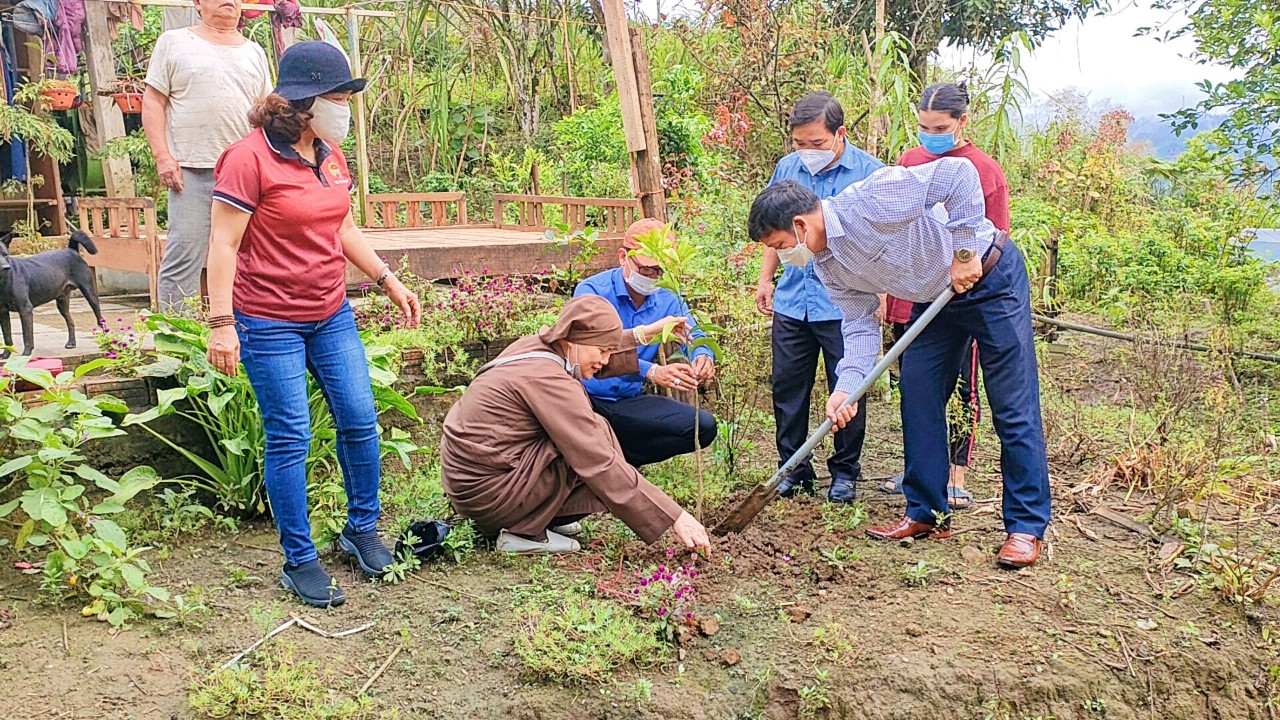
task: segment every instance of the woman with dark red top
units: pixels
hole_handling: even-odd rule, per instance
[[[364,79],[353,79],[342,51],[321,41],[294,44],[279,60],[277,88],[249,113],[253,132],[224,151],[216,166],[208,267],[211,331],[207,358],[221,372],[234,376],[242,360],[262,414],[266,438],[264,480],[285,557],[281,583],[307,604],[323,608],[343,603],[345,596],[318,561],[308,516],[306,464],[311,438],[307,374],[314,376],[334,417],[338,458],[348,500],[348,521],[337,542],[369,576],[381,576],[394,559],[378,536],[380,467],[380,437],[366,358],[346,295],[345,273],[348,261],[369,276],[401,310],[408,325],[417,326],[421,312],[419,299],[393,276],[356,226],[351,213],[352,176],[338,146],[349,132],[351,95],[364,89]]]
[[[978,171],[986,205],[986,216],[998,230],[1008,232],[1010,228],[1009,192],[1006,178],[999,164],[963,136],[968,122],[969,95],[964,84],[937,83],[924,90],[918,109],[919,137],[922,144],[905,152],[898,163],[903,166],[921,165],[945,157],[967,158]],[[972,496],[965,488],[966,471],[970,463],[980,414],[977,342],[969,342],[959,364],[959,382],[956,395],[960,402],[960,411],[948,413],[951,462],[951,473],[948,494],[953,511],[971,506]],[[913,303],[887,295],[883,319],[892,324],[894,341],[902,335],[911,319]],[[882,489],[891,493],[901,493],[902,474],[885,483]]]

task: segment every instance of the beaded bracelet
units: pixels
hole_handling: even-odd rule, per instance
[[[220,316],[214,316],[210,317],[207,324],[210,329],[214,329],[223,327],[232,326],[235,324],[235,319],[233,315],[222,315]]]

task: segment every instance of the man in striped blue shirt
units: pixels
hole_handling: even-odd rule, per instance
[[[950,536],[946,405],[957,379],[955,369],[968,336],[976,340],[995,427],[1001,442],[1006,540],[997,559],[1001,566],[1019,568],[1035,564],[1050,516],[1050,491],[1040,405],[1037,364],[1031,323],[1029,281],[1021,253],[987,219],[977,170],[965,159],[944,158],[922,166],[884,168],[825,202],[798,183],[781,183],[765,189],[753,203],[749,218],[749,237],[775,249],[784,263],[803,265],[811,261],[842,315],[845,353],[826,412],[837,428],[846,426],[857,415],[857,406],[838,407],[872,368],[880,348],[877,292],[921,303],[932,301],[950,285],[959,293],[903,353],[901,381],[907,511],[897,524],[869,529],[868,534],[879,540]],[[936,204],[945,209],[945,220],[932,215]],[[912,319],[925,307],[918,304]]]
[[[811,262],[804,266],[785,266],[774,290],[775,275],[780,264],[775,250],[765,247],[756,295],[758,311],[772,317],[772,392],[776,426],[776,445],[782,462],[804,444],[808,431],[811,399],[819,356],[823,355],[829,391],[835,386],[837,365],[845,354],[840,329],[841,312],[832,302]],[[769,184],[792,181],[809,188],[819,199],[832,197],[884,165],[848,142],[843,107],[829,92],[816,92],[802,98],[793,109],[790,122],[794,152],[780,159]],[[852,424],[834,434],[834,451],[827,464],[832,480],[827,499],[833,502],[851,503],[856,497],[856,484],[861,474],[860,460],[865,437],[865,398]],[[789,498],[798,491],[814,492],[814,472],[808,460],[779,487],[780,494]]]

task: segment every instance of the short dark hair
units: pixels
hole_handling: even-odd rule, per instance
[[[793,131],[800,127],[819,121],[833,134],[840,128],[844,126],[845,118],[842,106],[828,91],[818,91],[805,96],[798,101],[794,107],[790,117],[790,129]]]
[[[759,242],[764,236],[776,231],[791,232],[794,217],[812,212],[819,206],[819,199],[811,190],[794,181],[784,181],[765,188],[754,200],[751,206],[748,219],[748,229],[750,241]]]
[[[970,97],[965,82],[955,83],[936,83],[926,88],[922,94],[918,109],[922,111],[935,111],[944,112],[954,119],[958,119],[969,110]]]

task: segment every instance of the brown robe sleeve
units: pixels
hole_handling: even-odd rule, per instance
[[[580,383],[565,374],[564,378],[520,385],[528,405],[572,472],[620,519],[648,544],[657,541],[683,512],[682,508],[625,461],[612,430],[604,419],[595,413]]]

